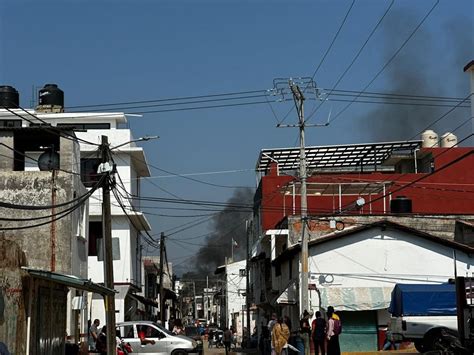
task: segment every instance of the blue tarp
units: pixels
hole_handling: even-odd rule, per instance
[[[389,311],[392,315],[397,317],[402,315],[406,316],[427,315],[456,315],[456,293],[454,284],[397,284],[393,290]]]

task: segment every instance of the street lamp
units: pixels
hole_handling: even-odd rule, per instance
[[[145,136],[123,143],[118,145],[111,148],[110,150],[114,150],[118,148],[126,145],[132,143],[142,141],[148,141],[154,139],[158,139],[161,137],[157,136]]]

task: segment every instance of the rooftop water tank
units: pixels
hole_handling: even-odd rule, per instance
[[[397,197],[391,200],[390,203],[390,212],[393,213],[402,213],[400,214],[407,213],[412,213],[412,200],[408,198],[405,196],[397,196]]]
[[[443,148],[447,148],[456,147],[458,142],[457,140],[457,136],[450,132],[447,132],[441,136],[441,141],[440,139],[441,147]]]
[[[432,130],[427,130],[422,133],[421,137],[422,141],[422,147],[425,148],[435,148],[439,147],[438,134]]]
[[[46,84],[43,88],[39,90],[39,94],[38,105],[36,109],[37,111],[46,112],[64,112],[64,92],[55,84]]]
[[[18,108],[19,106],[19,94],[17,90],[13,87],[4,85],[5,86],[0,86],[0,108]]]

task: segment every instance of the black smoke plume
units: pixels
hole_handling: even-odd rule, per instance
[[[474,37],[472,33],[472,25],[467,18],[458,18],[455,22],[445,23],[444,27],[435,33],[426,29],[429,21],[423,24],[409,42],[387,68],[383,76],[389,79],[386,85],[390,88],[388,92],[399,94],[459,97],[465,98],[469,93],[469,79],[467,74],[462,72],[464,65],[474,58]],[[373,109],[357,118],[361,128],[368,131],[372,140],[377,141],[420,139],[419,133],[448,111],[451,107],[431,107],[412,105],[375,105]],[[385,43],[381,49],[384,53],[383,64],[389,59],[420,20],[411,15],[406,11],[397,10],[393,12],[387,19],[382,29]],[[447,131],[452,131],[470,116],[470,110],[466,108],[458,108],[439,122],[429,128],[435,130],[440,136]],[[470,132],[470,123],[454,132],[460,140]],[[441,104],[441,102],[431,101],[432,104]],[[392,100],[399,102],[403,100]],[[469,101],[463,104],[468,105]]]
[[[251,218],[252,215],[251,208],[253,201],[254,192],[250,189],[237,189],[232,196],[227,202],[227,206],[212,219],[212,231],[206,238],[204,242],[205,246],[200,247],[192,263],[192,271],[183,274],[183,279],[201,279],[207,275],[212,276],[218,266],[224,265],[226,257],[230,258],[232,251],[232,240],[235,240],[238,246],[234,247],[234,261],[245,259],[246,251],[246,220]],[[244,205],[250,207],[246,208],[237,207],[236,205],[240,206]]]

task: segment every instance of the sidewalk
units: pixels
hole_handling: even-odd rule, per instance
[[[401,350],[383,351],[361,352],[342,352],[341,355],[375,355],[394,354],[413,355],[420,354],[413,349],[407,349],[405,350]],[[225,354],[225,348],[214,348],[208,349],[208,345],[207,341],[204,341],[204,355],[213,354]],[[249,354],[258,354],[258,350],[235,349],[231,349],[230,355]],[[312,351],[311,354],[315,354]]]

